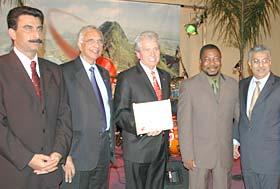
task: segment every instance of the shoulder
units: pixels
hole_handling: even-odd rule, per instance
[[[1,67],[6,65],[9,64],[10,61],[12,61],[12,58],[11,53],[9,53],[7,54],[1,55],[0,58],[0,65]]]
[[[223,78],[225,82],[229,84],[236,85],[238,85],[238,81],[232,77],[228,76],[229,75],[222,74],[221,76],[222,80]]]
[[[134,66],[130,68],[121,72],[118,74],[118,78],[123,78],[128,77],[131,78],[129,77],[134,77],[137,72],[137,70],[136,66]]]

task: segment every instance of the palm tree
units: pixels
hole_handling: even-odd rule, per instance
[[[244,51],[246,47],[252,46],[259,42],[263,35],[266,37],[271,34],[270,16],[271,14],[275,17],[280,14],[280,0],[203,0],[207,6],[207,14],[211,17],[211,21],[215,26],[214,33],[219,32],[218,33],[221,38],[228,46],[238,48],[240,56],[239,67],[240,79],[243,75],[243,69]]]
[[[0,7],[1,9],[2,5],[7,4],[19,6],[23,6],[25,2],[25,0],[0,0]]]

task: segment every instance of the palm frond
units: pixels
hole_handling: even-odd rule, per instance
[[[241,70],[243,69],[242,64],[243,64],[244,50],[246,47],[254,45],[260,41],[262,37],[266,37],[271,35],[271,27],[270,23],[271,15],[275,17],[280,14],[280,0],[201,0],[206,4],[207,8],[207,12],[211,19],[210,21],[214,24],[214,29],[213,36],[216,36],[223,41],[226,45],[237,48],[239,49],[240,53]]]
[[[25,4],[25,0],[0,0],[0,8],[4,6],[6,4],[10,5],[11,6],[23,6]]]

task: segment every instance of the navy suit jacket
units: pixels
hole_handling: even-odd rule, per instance
[[[236,137],[240,141],[241,157],[242,168],[244,172],[251,169],[255,172],[265,174],[280,174],[280,104],[280,78],[271,73],[257,100],[253,109],[250,122],[246,113],[247,107],[247,95],[250,82],[252,77],[247,78],[241,81],[240,82],[240,118],[238,130]]]

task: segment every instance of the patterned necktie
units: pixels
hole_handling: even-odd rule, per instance
[[[94,72],[95,67],[94,69],[94,67],[90,67],[89,72],[90,70],[91,74],[90,78],[94,93],[95,93],[96,98],[98,102],[98,105],[100,109],[102,116],[102,121],[101,119],[102,125],[102,131],[104,132],[106,130],[107,126],[106,115],[103,101],[101,93],[97,83],[96,78]]]
[[[151,73],[153,81],[153,87],[156,94],[158,100],[162,100],[162,92],[156,78],[155,73],[153,70]]]
[[[31,66],[32,75],[31,80],[32,78],[33,88],[34,86],[36,96],[41,97],[41,92],[40,83],[40,79],[36,71],[36,62],[34,61],[32,61],[30,66]]]
[[[212,82],[212,87],[215,95],[219,94],[218,93],[218,80],[217,79],[213,79]]]
[[[259,84],[260,86],[260,81],[256,81],[256,86],[253,93],[250,105],[248,112],[248,116],[251,121],[251,115],[255,104],[260,93],[260,88]]]

